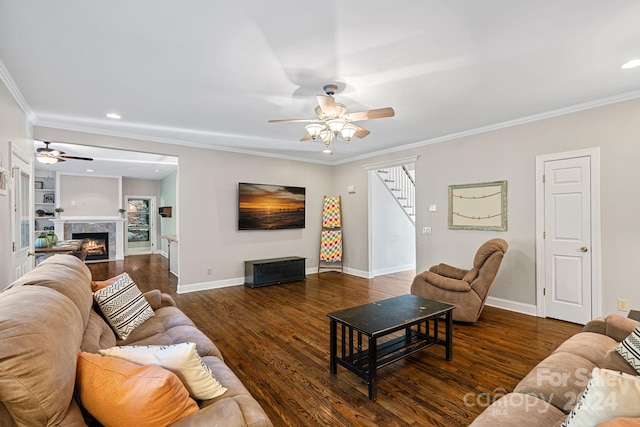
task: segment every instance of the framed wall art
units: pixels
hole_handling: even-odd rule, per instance
[[[448,228],[462,230],[484,230],[507,231],[507,181],[495,181],[491,182],[457,185],[449,185],[448,192],[449,209],[448,214]]]

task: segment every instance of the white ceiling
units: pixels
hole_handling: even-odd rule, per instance
[[[31,0],[0,0],[0,72],[36,124],[176,143],[335,163],[468,132],[640,96],[640,69],[622,70],[619,65],[640,55],[640,2],[636,0],[400,0],[396,1],[364,0],[337,1],[279,0],[212,1],[208,0],[112,0],[107,2]],[[337,100],[353,111],[392,106],[397,116],[358,123],[372,132],[367,138],[337,145],[333,156],[322,155],[322,142],[298,142],[305,133],[303,123],[269,124],[268,119],[312,118],[316,98],[326,83],[338,83]],[[108,112],[119,112],[123,119],[114,120],[104,117]]]

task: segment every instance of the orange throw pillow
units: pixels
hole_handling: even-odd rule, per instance
[[[76,380],[77,393],[83,406],[102,424],[108,427],[115,426],[157,427],[169,425],[200,410],[197,403],[189,397],[189,393],[177,376],[166,369],[156,366],[141,366],[121,359],[83,352],[79,352]]]
[[[121,273],[121,274],[103,281],[91,281],[91,288],[92,292],[95,292],[108,286],[109,286],[114,283],[123,276],[124,276],[125,273]]]

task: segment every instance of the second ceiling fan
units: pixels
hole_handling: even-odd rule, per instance
[[[326,95],[317,95],[318,104],[314,111],[318,118],[310,119],[287,119],[269,120],[269,123],[308,123],[305,127],[307,134],[301,138],[301,141],[314,140],[319,140],[325,143],[327,150],[334,140],[347,143],[354,137],[363,138],[370,134],[369,131],[355,124],[355,122],[381,118],[392,117],[395,115],[393,108],[389,107],[349,113],[345,105],[336,102],[333,96],[336,92],[337,86],[332,84],[328,84],[323,87]]]

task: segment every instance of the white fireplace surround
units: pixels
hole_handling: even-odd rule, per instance
[[[115,257],[109,259],[124,260],[126,238],[124,234],[125,227],[124,226],[125,219],[118,216],[77,216],[75,217],[63,217],[50,220],[54,223],[54,230],[56,235],[61,237],[65,235],[65,224],[76,223],[96,224],[99,223],[115,223]]]

